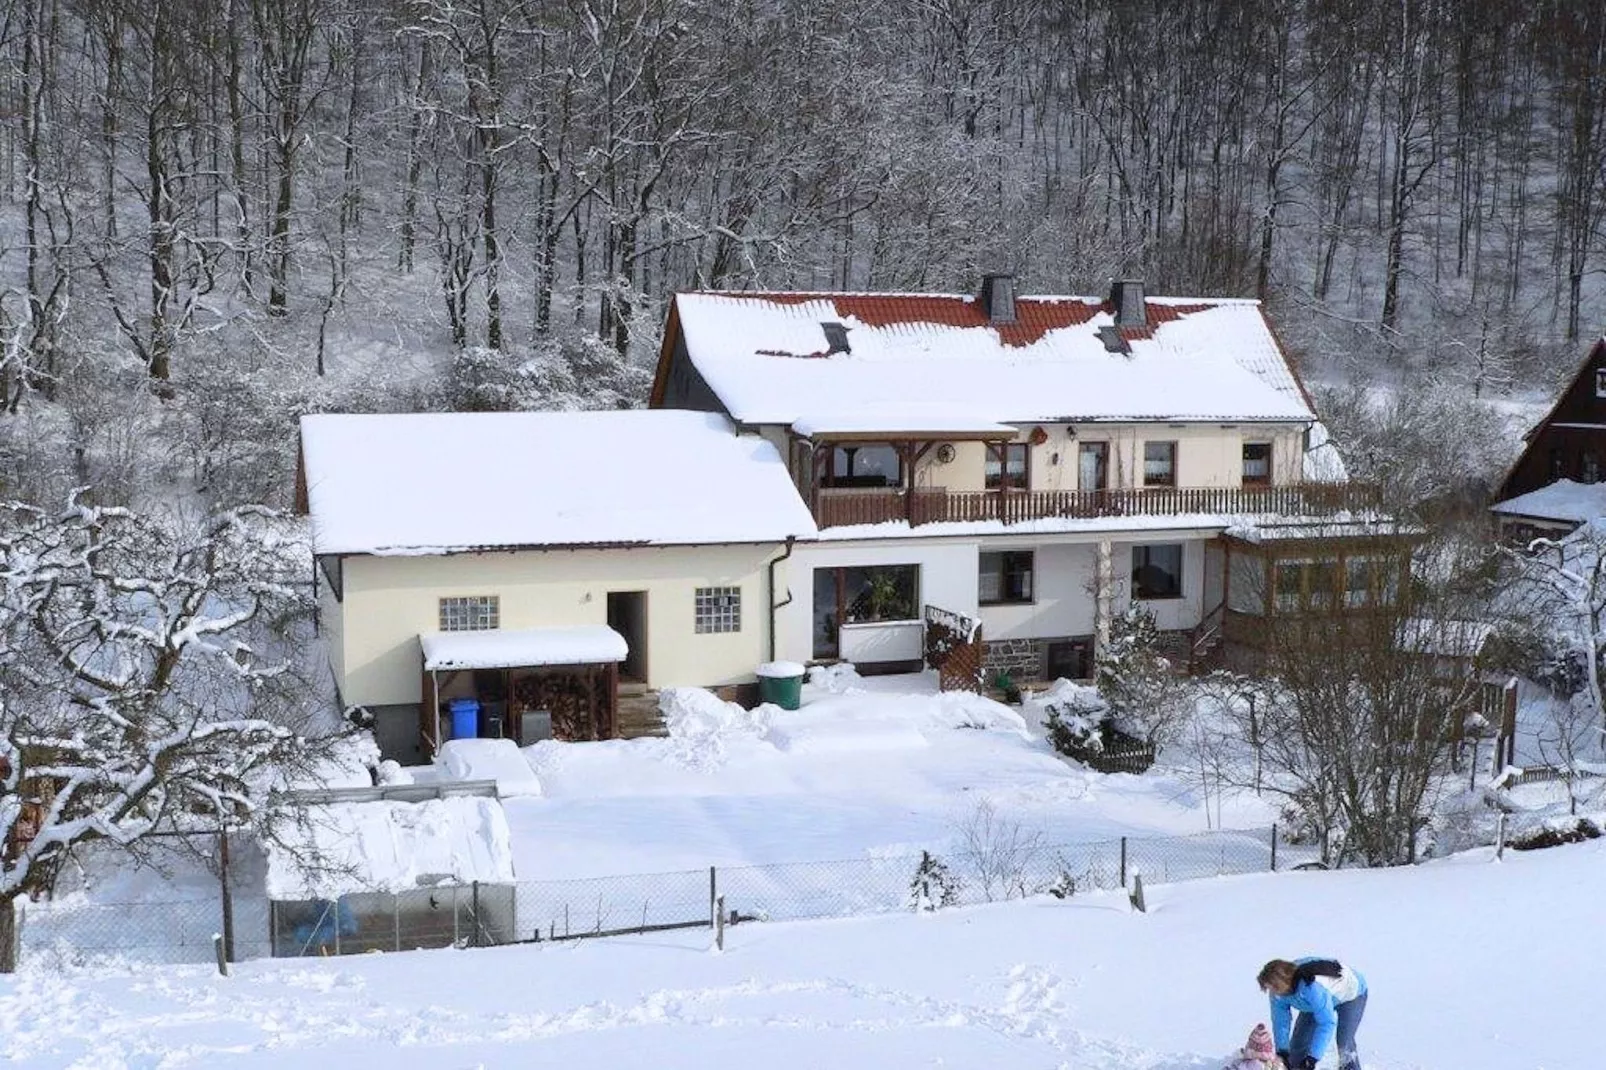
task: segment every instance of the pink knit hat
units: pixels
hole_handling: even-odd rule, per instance
[[[1245,1056],[1263,1061],[1269,1061],[1274,1057],[1275,1051],[1274,1041],[1266,1026],[1262,1023],[1257,1023],[1250,1035],[1244,1049]]]

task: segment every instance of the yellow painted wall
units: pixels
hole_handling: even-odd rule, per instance
[[[768,655],[767,562],[781,553],[780,546],[680,547],[569,551],[522,551],[415,557],[354,557],[346,559],[342,635],[332,656],[346,703],[382,705],[419,702],[422,668],[418,634],[437,631],[440,598],[499,595],[502,629],[606,624],[608,592],[647,591],[647,683],[652,687],[719,685],[753,680],[753,669]],[[694,629],[694,590],[706,586],[739,586],[743,595],[740,632],[698,635]],[[786,565],[776,567],[778,585],[785,583]]]
[[[1109,484],[1111,489],[1142,487],[1143,443],[1150,440],[1177,442],[1177,487],[1240,487],[1244,443],[1270,441],[1273,445],[1273,483],[1281,484],[1302,482],[1303,425],[1199,424],[1057,424],[1023,425],[1015,441],[1026,441],[1034,427],[1041,426],[1048,437],[1030,450],[1031,489],[1042,491],[1090,489],[1078,486],[1079,443],[1101,441],[1110,443]],[[915,468],[915,486],[960,492],[985,490],[985,445],[979,442],[954,442],[954,458],[945,464],[937,460],[937,446],[927,451]]]

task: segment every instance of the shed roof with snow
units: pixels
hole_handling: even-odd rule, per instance
[[[1581,483],[1568,479],[1559,479],[1543,487],[1498,503],[1491,507],[1491,511],[1501,516],[1580,524],[1606,515],[1606,483]]]
[[[1316,414],[1256,301],[1149,297],[1142,324],[1117,324],[1118,309],[1097,298],[1037,296],[1015,298],[1010,322],[993,322],[977,298],[955,295],[756,293],[693,292],[677,294],[654,398],[660,397],[682,339],[685,357],[708,389],[735,419],[746,424],[853,426],[865,420],[885,426],[923,426],[932,411],[965,415],[971,424],[1064,421],[1280,421],[1310,423]]]
[[[739,434],[725,417],[698,411],[606,411],[602,412],[307,415],[301,421],[304,487],[316,554],[418,555],[512,548],[769,543],[816,534],[815,522],[796,492],[778,451],[761,437]]]

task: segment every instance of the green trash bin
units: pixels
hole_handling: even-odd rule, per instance
[[[762,664],[755,669],[759,682],[760,698],[762,702],[772,703],[785,710],[798,710],[801,704],[801,689],[806,670],[804,666],[795,662],[776,661]]]

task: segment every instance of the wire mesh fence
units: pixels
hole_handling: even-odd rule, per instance
[[[730,867],[569,880],[438,886],[393,893],[362,893],[332,899],[270,902],[259,896],[234,896],[234,957],[325,955],[561,940],[712,925],[721,899],[729,922],[798,920],[866,915],[1000,901],[1044,894],[1066,896],[1125,887],[1138,875],[1149,885],[1215,876],[1285,869],[1316,858],[1317,849],[1280,844],[1275,828],[1215,832],[1183,837],[1124,838],[1093,842],[1047,844],[1036,839],[980,844],[974,850]],[[22,952],[83,963],[103,954],[161,963],[207,962],[214,956],[213,934],[223,931],[221,906],[216,899],[107,905],[31,904],[23,916]]]

